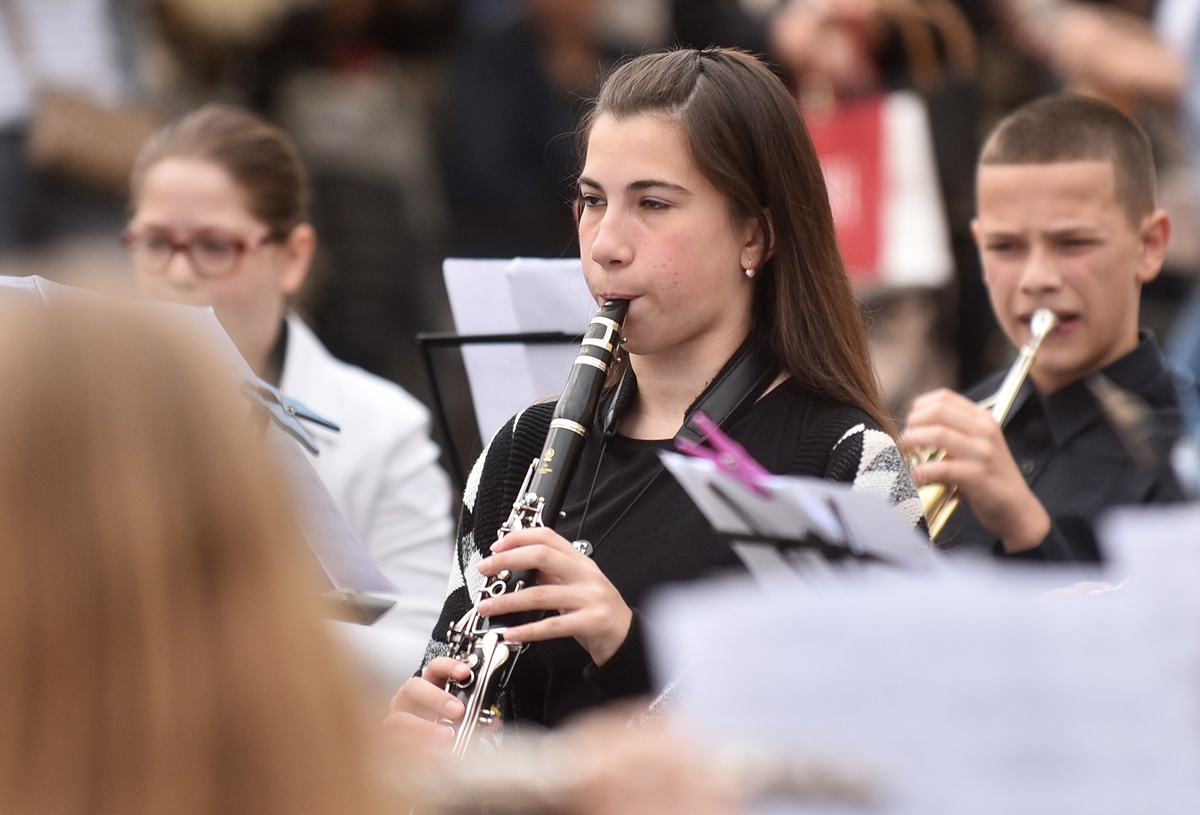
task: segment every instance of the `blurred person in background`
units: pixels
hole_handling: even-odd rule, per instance
[[[307,323],[335,357],[397,382],[428,405],[432,396],[413,336],[418,331],[445,330],[453,327],[440,270],[445,253],[446,205],[435,153],[434,116],[443,103],[446,54],[457,23],[460,0],[155,0],[151,28],[157,35],[153,97],[178,116],[212,100],[244,104],[288,133],[305,164],[313,194],[311,221],[322,240],[299,302]],[[444,399],[455,431],[474,426],[463,374],[457,382],[441,378],[442,390],[459,389]]]
[[[424,406],[395,384],[332,357],[288,303],[306,279],[317,238],[307,220],[308,190],[304,169],[285,134],[248,111],[231,105],[208,105],[168,126],[148,141],[137,160],[131,180],[131,218],[123,239],[130,253],[138,290],[145,297],[211,308],[254,372],[341,427],[339,434],[313,428],[320,453],[311,462],[337,504],[386,576],[399,588],[399,606],[368,630],[347,626],[347,636],[364,639],[362,651],[380,673],[380,687],[413,671],[437,614],[449,570],[452,525],[449,481],[437,462],[440,452],[429,437],[430,416]]]
[[[1185,40],[1195,25],[1192,0],[1101,0],[1083,3],[1078,0],[1044,0],[1036,3],[1025,0],[996,0],[996,4],[1018,43],[1045,62],[1072,91],[1102,98],[1129,113],[1134,113],[1141,103],[1151,101],[1175,104],[1186,74],[1186,61],[1182,52],[1186,42],[1176,40],[1177,35]],[[1162,25],[1156,31],[1153,11],[1161,13]]]
[[[499,258],[522,256],[554,258],[572,256],[578,251],[569,204],[576,149],[570,135],[605,66],[611,64],[620,50],[604,40],[601,23],[605,0],[522,0],[508,4],[510,13],[465,24],[451,64],[451,82],[443,143],[443,164],[452,216],[449,255],[462,257]]]
[[[1200,4],[1189,8],[1189,16],[1181,27],[1186,31],[1180,42],[1181,53],[1186,56],[1187,70],[1182,96],[1185,132],[1188,138],[1190,161],[1197,200],[1200,200]],[[1187,302],[1178,316],[1167,339],[1167,350],[1172,362],[1200,379],[1200,281],[1195,281]],[[1180,0],[1171,4],[1172,8],[1184,6]]]
[[[306,560],[304,542],[278,474],[262,455],[261,439],[246,419],[247,405],[217,361],[201,354],[172,321],[132,303],[68,298],[48,306],[0,293],[0,487],[0,718],[0,812],[66,815],[257,815],[371,813],[384,811],[374,744],[359,683],[321,619],[316,564]]]
[[[0,191],[0,250],[7,273],[24,272],[29,265],[37,272],[38,255],[59,245],[86,242],[112,232],[122,220],[122,177],[137,146],[142,119],[119,107],[128,104],[134,92],[133,67],[125,57],[131,49],[129,28],[135,3],[112,0],[3,0],[0,4]],[[124,172],[110,170],[125,157]],[[139,132],[131,146],[126,134]]]

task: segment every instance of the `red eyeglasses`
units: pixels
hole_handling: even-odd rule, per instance
[[[244,255],[270,243],[283,240],[279,235],[268,234],[253,240],[215,235],[203,235],[187,241],[175,241],[165,235],[157,233],[143,234],[126,230],[121,237],[121,242],[130,254],[135,268],[139,271],[152,274],[164,273],[176,252],[184,252],[197,276],[210,279],[226,277],[236,272]]]

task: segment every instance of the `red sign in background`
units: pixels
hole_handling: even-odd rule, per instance
[[[831,112],[818,114],[805,113],[805,120],[813,139],[828,187],[838,241],[849,275],[856,281],[865,283],[878,281],[882,244],[882,230],[884,199],[883,134],[883,96],[865,100],[840,103]]]

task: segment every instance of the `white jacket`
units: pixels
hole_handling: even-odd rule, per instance
[[[439,449],[429,436],[430,415],[423,405],[398,385],[334,358],[296,314],[289,314],[287,346],[279,390],[341,426],[337,433],[306,424],[321,453],[310,461],[337,504],[382,571],[399,589],[398,605],[371,627],[339,626],[381,685],[401,681],[416,669],[442,606],[452,554],[453,524],[450,480],[438,464]]]

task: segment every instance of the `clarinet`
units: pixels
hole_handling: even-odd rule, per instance
[[[606,300],[592,318],[562,394],[555,409],[541,454],[532,461],[509,516],[496,533],[498,541],[513,531],[539,527],[553,528],[558,520],[569,482],[596,414],[609,367],[615,361],[621,340],[620,332],[628,307],[628,300]],[[499,716],[498,699],[500,691],[507,685],[517,659],[527,645],[509,642],[504,636],[507,629],[539,618],[541,611],[484,617],[477,610],[479,600],[520,590],[536,582],[536,570],[502,571],[489,579],[474,607],[448,630],[449,655],[466,663],[472,672],[464,681],[450,680],[444,688],[464,704],[466,711],[460,724],[443,721],[455,730],[454,756],[462,758],[474,742],[479,728],[490,726]]]

